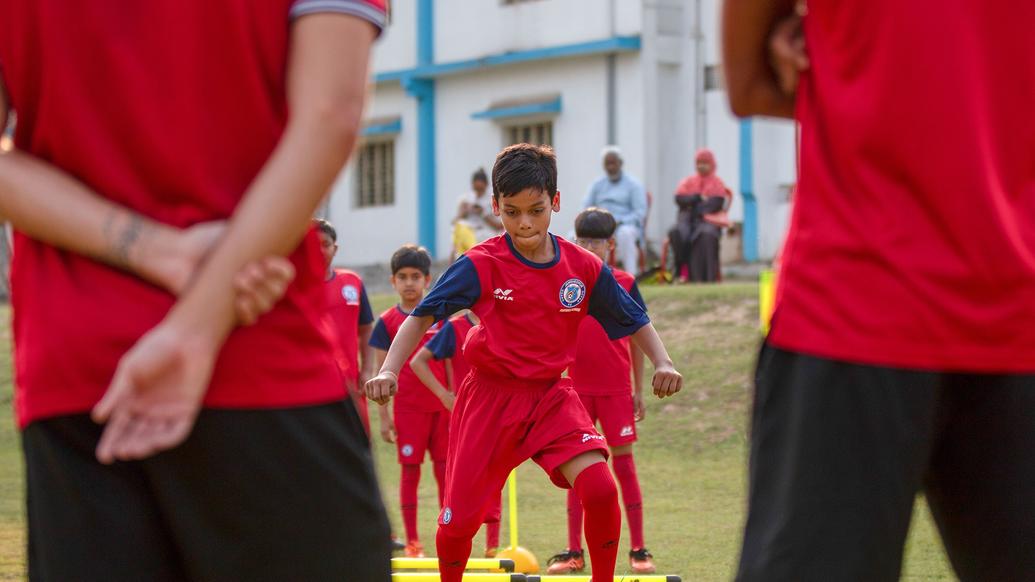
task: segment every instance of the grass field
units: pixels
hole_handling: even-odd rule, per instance
[[[757,329],[757,287],[749,284],[728,284],[708,287],[643,287],[643,292],[657,326],[686,382],[683,392],[664,402],[650,397],[647,419],[639,425],[640,442],[634,447],[644,498],[647,543],[655,557],[660,573],[679,574],[687,581],[729,580],[734,572],[744,512],[746,441],[746,420],[750,405],[750,375],[759,340]],[[9,328],[0,328],[0,397],[7,409],[0,417],[0,581],[24,578],[23,466],[12,419]],[[519,469],[521,544],[534,552],[544,566],[546,558],[564,548],[566,541],[565,493],[553,487],[538,467],[529,462]],[[907,548],[903,581],[953,580],[925,505],[919,502]],[[396,532],[401,532],[397,490],[399,472],[393,446],[377,441],[375,452],[385,500]],[[430,464],[426,464],[420,488],[420,529],[429,554],[433,552],[437,497]],[[392,304],[393,296],[372,297],[376,311]],[[627,539],[623,524],[623,540],[618,570],[626,569]],[[481,533],[475,541],[476,553],[484,545]],[[507,544],[507,524],[504,516],[503,543]]]

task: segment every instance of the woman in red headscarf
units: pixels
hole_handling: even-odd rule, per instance
[[[681,281],[710,282],[718,281],[720,276],[719,245],[722,228],[731,226],[727,213],[733,194],[715,173],[716,165],[714,155],[709,149],[700,149],[695,156],[697,173],[684,179],[678,186],[675,196],[675,201],[679,209],[676,227],[670,233],[670,244],[674,250],[676,262],[676,274]]]

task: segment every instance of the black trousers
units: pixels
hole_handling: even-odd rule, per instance
[[[917,494],[924,491],[954,569],[962,581],[1035,581],[1035,376],[931,373],[851,364],[792,353],[766,346],[759,357],[751,431],[749,508],[737,581],[890,581],[899,579],[903,548]]]
[[[35,581],[311,580],[390,581],[390,533],[363,427],[352,403],[347,400],[327,405],[271,410],[203,410],[189,439],[183,445],[143,461],[100,465],[93,456],[102,429],[83,414],[34,422],[24,430],[29,528],[29,579]]]

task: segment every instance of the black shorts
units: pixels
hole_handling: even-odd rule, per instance
[[[858,365],[806,356],[765,346],[759,358],[751,436],[748,515],[737,581],[752,581],[891,581],[899,579],[903,550],[916,494],[924,491],[956,574],[964,581],[1035,581],[1035,376],[932,373]]]
[[[93,456],[102,428],[83,415],[60,417],[31,423],[24,432],[29,528],[29,579],[35,581],[311,580],[388,582],[390,578],[390,533],[364,429],[352,403],[348,400],[325,405],[273,410],[202,410],[192,433],[183,445],[145,460],[103,466]]]

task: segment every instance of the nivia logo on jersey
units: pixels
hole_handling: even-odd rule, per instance
[[[586,285],[579,279],[573,278],[565,281],[561,287],[559,294],[559,299],[561,304],[564,308],[559,312],[568,312],[579,311],[582,309],[578,307],[586,297]]]
[[[354,304],[359,302],[359,294],[358,290],[355,286],[351,285],[347,285],[342,288],[342,295],[346,302],[350,304]]]
[[[587,433],[583,433],[581,440],[582,443],[585,443],[591,440],[599,440],[603,441],[604,437],[600,435],[595,435]]]
[[[496,288],[494,291],[494,295],[495,299],[502,301],[514,301],[514,298],[510,295],[513,293],[513,289],[506,289]]]

